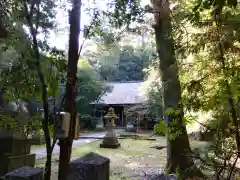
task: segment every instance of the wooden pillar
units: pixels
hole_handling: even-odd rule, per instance
[[[140,118],[141,116],[138,112],[138,120],[137,133],[140,127]]]
[[[123,105],[122,113],[121,117],[122,115],[122,125],[124,125],[124,107]]]
[[[136,132],[138,132],[138,128],[139,120],[139,114],[137,114],[137,128]]]
[[[128,121],[127,123],[128,117],[128,116],[127,114],[125,118],[126,122],[125,120],[125,125],[127,125]]]

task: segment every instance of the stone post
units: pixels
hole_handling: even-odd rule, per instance
[[[109,180],[110,162],[111,161],[107,158],[99,155],[95,153],[90,153],[85,156],[81,158],[79,158],[70,162],[69,167],[69,171],[67,180]]]
[[[31,167],[25,166],[24,167],[17,169],[9,173],[8,173],[4,176],[4,180],[43,180],[43,170],[44,169]]]

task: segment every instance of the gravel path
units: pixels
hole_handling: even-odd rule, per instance
[[[81,139],[81,135],[79,140],[74,140],[73,142],[73,146],[72,146],[73,148],[78,146],[81,145],[87,144],[98,140],[99,139],[92,139],[93,137],[100,138],[104,137],[106,133],[107,132],[103,132],[99,133],[93,133],[85,135],[82,136],[92,138],[90,139]],[[31,153],[36,154],[36,159],[40,159],[46,157],[46,149],[45,147],[43,148],[35,149],[31,150]],[[58,145],[56,144],[53,150],[53,154],[58,153],[59,153],[60,149]]]

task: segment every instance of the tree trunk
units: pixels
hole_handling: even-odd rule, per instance
[[[190,146],[188,137],[186,127],[183,122],[183,109],[181,103],[181,94],[180,79],[179,81],[177,62],[175,55],[174,48],[174,44],[172,36],[172,29],[169,4],[168,0],[152,0],[153,10],[155,23],[154,27],[155,31],[157,51],[160,61],[159,68],[163,84],[164,98],[163,96],[165,120],[168,122],[168,128],[171,132],[167,132],[167,163],[166,168],[169,173],[175,173],[178,168],[181,172],[185,171],[189,168],[194,167],[193,159],[190,156]],[[172,135],[176,137],[173,138],[169,137]],[[171,112],[168,111],[171,109]],[[178,135],[174,134],[177,133]]]
[[[32,19],[32,12],[28,10],[28,6],[27,1],[23,2],[24,9],[26,14],[25,14],[29,27],[32,38],[34,53],[35,51],[36,60],[36,64],[38,76],[40,80],[42,88],[42,100],[44,112],[44,119],[42,122],[42,128],[44,132],[47,154],[47,158],[45,166],[44,175],[44,180],[50,180],[51,176],[51,159],[52,151],[50,154],[51,146],[51,141],[49,129],[49,113],[48,108],[49,108],[48,104],[47,87],[43,72],[42,71],[40,63],[40,55],[38,43],[37,38],[37,34],[38,30],[36,27],[38,27],[39,21],[39,13],[36,13],[37,15],[35,24],[35,29]],[[34,5],[40,4],[40,0],[37,4],[31,4],[32,7],[36,6]],[[41,9],[37,9],[38,12]]]
[[[51,169],[52,157],[52,153],[47,153],[47,159],[45,163],[44,176],[44,180],[50,180],[51,178]]]
[[[68,138],[59,141],[60,149],[59,166],[58,179],[61,180],[65,180],[67,179],[68,167],[71,156],[72,147],[72,143],[74,138],[75,127],[76,121],[76,106],[75,102],[76,98],[76,80],[77,66],[79,55],[78,56],[79,50],[79,44],[80,22],[81,0],[74,0],[73,2],[72,9],[69,15],[70,31],[69,45],[68,58],[67,82],[66,87],[65,111],[70,113],[71,115],[69,134]]]

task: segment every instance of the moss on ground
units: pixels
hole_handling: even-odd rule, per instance
[[[119,140],[121,147],[117,149],[111,149],[99,148],[101,140],[90,143],[85,145],[81,145],[73,149],[71,158],[72,160],[83,156],[90,152],[94,152],[104,156],[110,158],[111,162],[110,166],[111,170],[111,180],[126,180],[133,179],[138,176],[139,177],[142,172],[152,172],[157,173],[157,171],[165,166],[166,158],[166,148],[161,149],[151,148],[157,146],[166,146],[166,141],[164,137],[155,137],[156,141],[143,140],[127,139],[123,139]],[[57,179],[58,159],[58,154],[53,155],[52,174],[52,180]],[[205,143],[194,141],[190,143],[193,146],[201,146]],[[45,159],[40,159],[42,160],[37,160],[37,166],[44,166]]]

